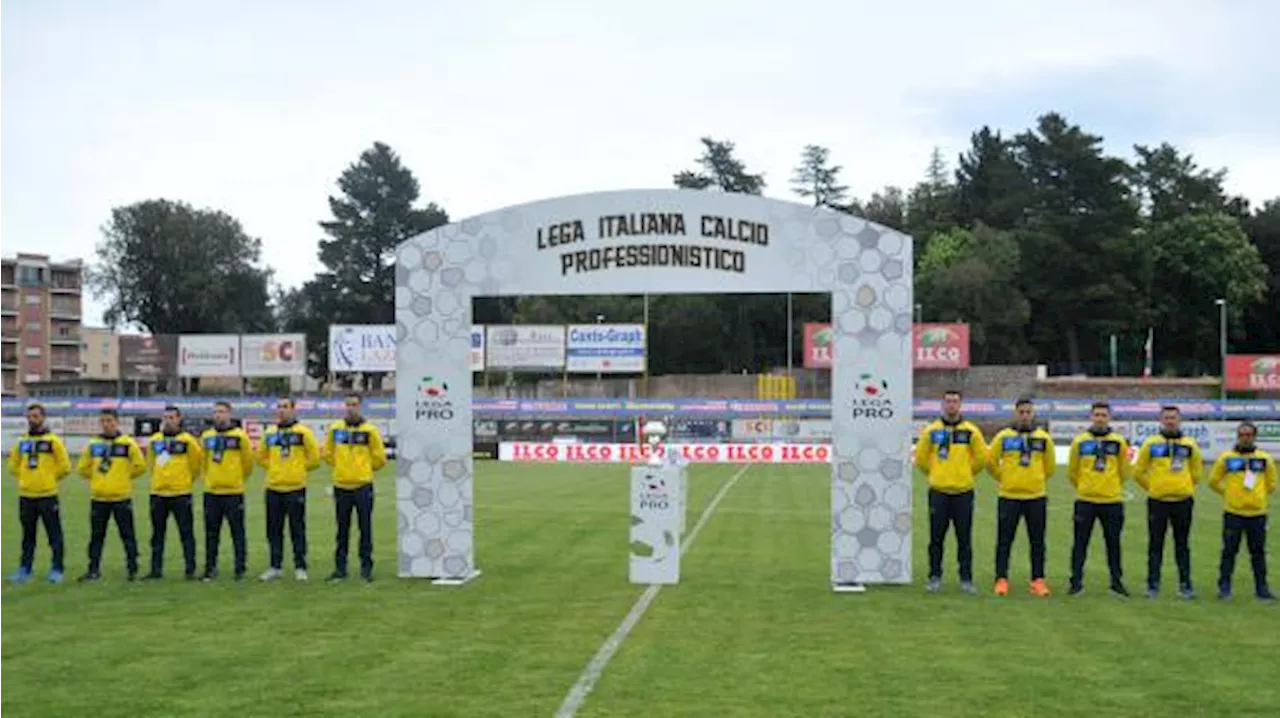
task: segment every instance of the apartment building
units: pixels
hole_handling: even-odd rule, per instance
[[[25,395],[24,384],[29,383],[78,379],[83,371],[81,326],[83,265],[80,259],[54,263],[45,255],[20,253],[15,256],[0,258],[0,316],[3,342],[0,363],[3,373],[3,395]]]
[[[120,379],[120,350],[119,336],[109,328],[83,327],[81,331],[82,341],[82,379],[114,381]]]

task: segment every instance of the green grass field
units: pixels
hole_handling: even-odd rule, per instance
[[[1220,501],[1204,489],[1198,497],[1193,552],[1199,600],[1187,604],[1172,597],[1172,550],[1168,548],[1165,597],[1120,601],[1106,594],[1101,536],[1095,535],[1085,595],[1065,597],[1070,541],[1070,492],[1059,476],[1050,503],[1049,579],[1056,595],[1046,601],[1026,594],[1026,538],[1015,544],[1011,596],[990,596],[994,543],[994,494],[985,480],[975,528],[975,567],[982,596],[963,596],[955,590],[954,543],[948,545],[946,593],[932,597],[921,590],[927,541],[922,486],[916,494],[915,586],[877,587],[862,595],[835,595],[828,587],[830,485],[826,467],[759,465],[751,467],[723,498],[683,562],[681,585],[664,588],[613,659],[578,713],[583,716],[1260,716],[1280,713],[1280,610],[1253,601],[1247,555],[1239,556],[1236,599],[1225,605],[1212,598],[1219,545]],[[389,471],[378,479],[376,583],[329,586],[320,581],[332,567],[332,505],[318,472],[309,498],[312,582],[229,581],[229,540],[223,536],[223,581],[210,585],[179,581],[181,552],[171,528],[164,583],[125,583],[122,550],[112,528],[100,585],[32,585],[3,588],[4,716],[550,716],[598,648],[613,633],[644,588],[627,584],[627,480],[624,466],[477,464],[477,546],[482,578],[459,589],[394,578],[394,479]],[[84,571],[88,532],[87,493],[82,482],[70,477],[62,493],[70,579]],[[1145,509],[1137,499],[1128,505],[1124,560],[1130,588],[1141,589],[1145,572]],[[706,464],[691,468],[690,525],[738,467]],[[14,570],[19,552],[15,486],[6,474],[3,492],[4,573]],[[256,478],[248,515],[251,574],[266,568],[264,521]],[[150,528],[140,502],[134,502],[145,569]],[[41,540],[35,571],[46,572],[49,552]],[[1273,530],[1269,552],[1280,564]]]

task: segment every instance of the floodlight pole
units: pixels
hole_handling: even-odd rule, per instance
[[[1228,329],[1227,320],[1227,303],[1225,298],[1220,298],[1215,300],[1215,304],[1219,305],[1220,323],[1220,362],[1221,376],[1220,399],[1225,401],[1227,391],[1226,387],[1227,346],[1227,333]]]

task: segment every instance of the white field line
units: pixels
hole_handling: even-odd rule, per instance
[[[645,613],[662,588],[664,584],[651,584],[640,596],[613,634],[603,643],[579,676],[555,714],[557,718],[570,718],[576,714],[609,663],[626,638]],[[751,465],[745,465],[725,482],[703,511],[690,533],[681,543],[681,557],[690,550],[697,537],[727,493],[748,470]]]

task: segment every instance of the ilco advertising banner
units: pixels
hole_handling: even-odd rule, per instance
[[[329,329],[329,371],[335,373],[355,373],[394,372],[396,367],[396,329],[394,324],[381,325],[331,325]]]
[[[181,377],[240,377],[240,334],[210,334],[208,335],[180,335],[178,339],[178,351],[177,374]]]
[[[486,361],[489,368],[510,369],[562,369],[565,365],[565,327],[561,325],[488,325],[486,329]]]
[[[913,324],[913,369],[963,369],[970,367],[970,351],[969,328],[968,324]],[[831,368],[834,358],[832,329],[830,323],[805,323],[804,328],[803,351],[803,364],[804,368],[823,369]]]
[[[644,373],[646,366],[646,338],[645,327],[641,324],[591,324],[587,325],[568,325],[567,330],[566,359],[568,371],[578,373]]]
[[[748,443],[727,444],[719,443],[673,443],[658,449],[659,455],[665,457],[668,451],[675,451],[688,463],[787,463],[791,464],[830,463],[832,451],[828,444]],[[546,463],[565,462],[588,463],[641,463],[647,461],[651,453],[647,445],[638,443],[592,444],[503,442],[499,448],[499,459],[503,461]]]
[[[248,377],[305,377],[307,365],[304,334],[256,334],[240,336],[241,376]]]
[[[1226,357],[1225,385],[1228,390],[1247,391],[1280,391],[1280,354],[1276,355],[1230,355]]]

